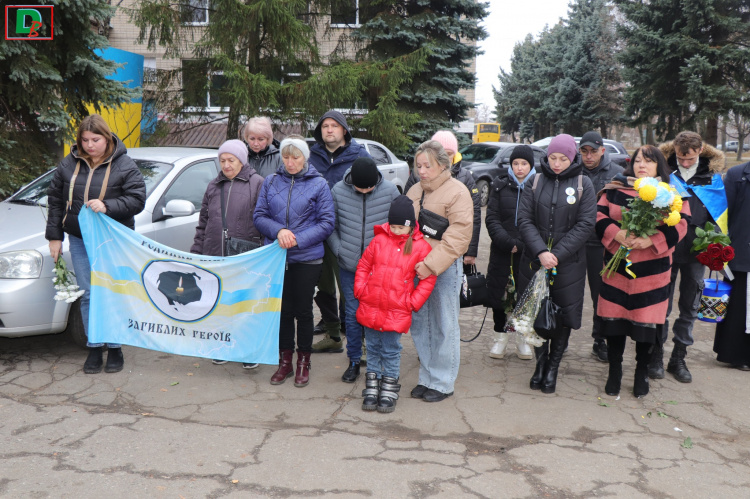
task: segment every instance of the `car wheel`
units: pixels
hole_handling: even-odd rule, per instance
[[[65,332],[73,343],[82,347],[86,347],[88,339],[85,332],[80,307],[80,300],[76,300],[71,306],[69,312],[67,325]]]
[[[489,196],[490,191],[489,184],[486,180],[480,180],[476,182],[476,186],[478,190],[480,198],[481,206],[486,206],[488,202]]]

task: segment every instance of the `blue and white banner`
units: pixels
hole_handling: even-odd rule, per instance
[[[280,315],[286,252],[275,243],[242,255],[227,257],[211,257],[178,251],[146,238],[103,215],[88,209],[81,209],[79,221],[92,270],[89,329],[89,342],[94,343],[119,343],[176,354],[249,363],[277,364]]]

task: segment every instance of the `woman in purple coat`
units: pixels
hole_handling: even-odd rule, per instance
[[[281,384],[293,374],[292,360],[295,343],[295,323],[296,319],[297,362],[294,383],[296,387],[305,387],[309,382],[309,372],[313,333],[313,294],[322,269],[324,250],[323,242],[333,233],[335,219],[333,199],[327,182],[308,162],[310,151],[303,137],[292,135],[282,141],[280,147],[283,164],[276,173],[265,178],[254,214],[255,225],[269,241],[278,240],[279,245],[287,250],[287,262],[282,297],[279,338],[280,360],[278,369],[271,378],[271,384]]]

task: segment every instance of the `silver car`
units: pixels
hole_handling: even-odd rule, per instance
[[[0,203],[0,332],[0,336],[15,337],[56,333],[67,331],[76,343],[85,345],[86,339],[81,320],[79,302],[70,303],[52,300],[55,293],[52,282],[54,263],[49,254],[48,243],[44,237],[46,223],[47,189],[54,173],[54,169],[30,183],[8,199]],[[128,149],[128,155],[135,160],[143,174],[146,184],[147,198],[144,210],[135,217],[136,230],[145,236],[174,248],[187,251],[192,244],[204,193],[208,184],[220,171],[216,150],[172,147]],[[66,239],[62,250],[68,266],[72,270]]]

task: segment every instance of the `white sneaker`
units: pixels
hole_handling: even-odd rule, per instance
[[[509,340],[508,333],[503,333],[495,332],[494,339],[495,337],[495,341],[490,351],[489,355],[491,358],[500,359],[504,358],[507,345]]]
[[[523,336],[520,334],[516,334],[517,351],[517,355],[519,359],[526,360],[530,360],[534,358],[534,354],[533,350],[531,346],[525,342]]]

